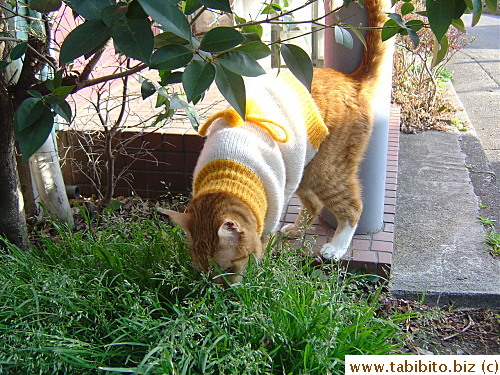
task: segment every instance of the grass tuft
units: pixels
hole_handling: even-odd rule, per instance
[[[377,315],[382,286],[372,283],[367,276],[346,274],[335,266],[311,267],[309,258],[276,239],[272,249],[260,262],[251,262],[242,282],[228,289],[222,289],[191,269],[182,233],[160,221],[136,218],[131,222],[119,217],[107,216],[96,230],[89,222],[87,231],[75,232],[56,226],[56,236],[46,237],[40,233],[36,238],[36,245],[29,251],[22,251],[12,245],[1,256],[0,283],[0,373],[59,374],[97,373],[102,374],[343,374],[345,354],[386,354],[400,344],[402,339],[398,316],[382,318]]]

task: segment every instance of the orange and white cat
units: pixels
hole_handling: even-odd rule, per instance
[[[295,223],[282,227],[281,232],[294,233],[305,219],[310,225],[325,205],[336,216],[338,224],[333,240],[322,247],[321,255],[326,258],[340,259],[348,248],[360,217],[362,208],[360,183],[358,179],[358,169],[371,134],[372,122],[371,104],[386,50],[378,29],[370,29],[366,36],[367,48],[360,67],[349,75],[330,69],[314,69],[311,94],[288,72],[281,72],[278,77],[268,75],[250,79],[246,84],[247,97],[246,120],[241,119],[232,108],[214,114],[200,129],[200,134],[208,136],[194,172],[193,197],[185,213],[168,210],[168,216],[186,232],[193,266],[202,271],[210,271],[214,277],[221,271],[230,283],[238,281],[247,266],[249,257],[253,254],[258,258],[262,256],[270,233],[276,230],[283,209],[295,191],[302,203],[302,209]],[[382,0],[365,0],[370,27],[381,27],[387,19],[382,13],[387,4]],[[224,283],[223,279],[216,277],[215,281]]]

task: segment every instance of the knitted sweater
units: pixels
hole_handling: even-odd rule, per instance
[[[268,234],[276,229],[283,209],[299,185],[305,166],[311,161],[328,132],[317,107],[306,88],[289,71],[281,71],[278,77],[267,75],[254,78],[246,82],[247,109],[245,122],[232,108],[213,114],[200,129],[200,135],[209,134],[197,163],[194,174],[193,193],[195,197],[206,193],[226,192],[240,199],[249,206],[257,219],[259,234]]]

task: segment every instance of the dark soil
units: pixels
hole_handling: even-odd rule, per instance
[[[454,355],[500,355],[500,310],[476,309],[453,307],[438,307],[423,305],[417,302],[386,297],[381,301],[385,304],[383,310],[386,314],[407,313],[413,315],[404,322],[404,329],[407,334],[404,347],[399,350],[403,352],[417,354]]]

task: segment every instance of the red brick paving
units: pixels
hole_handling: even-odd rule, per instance
[[[348,251],[342,259],[342,262],[349,268],[361,268],[368,272],[373,272],[385,277],[388,273],[392,262],[392,255],[394,246],[394,231],[398,162],[399,136],[399,117],[400,115],[398,107],[392,107],[389,126],[389,136],[385,199],[384,206],[384,221],[382,229],[378,233],[370,234],[354,235],[351,245]],[[319,251],[320,247],[331,239],[335,230],[322,220],[318,218],[312,226],[312,230],[307,232],[317,236],[315,247],[314,251]],[[297,197],[293,197],[288,206],[283,220],[283,224],[294,222],[300,207],[300,202]]]

